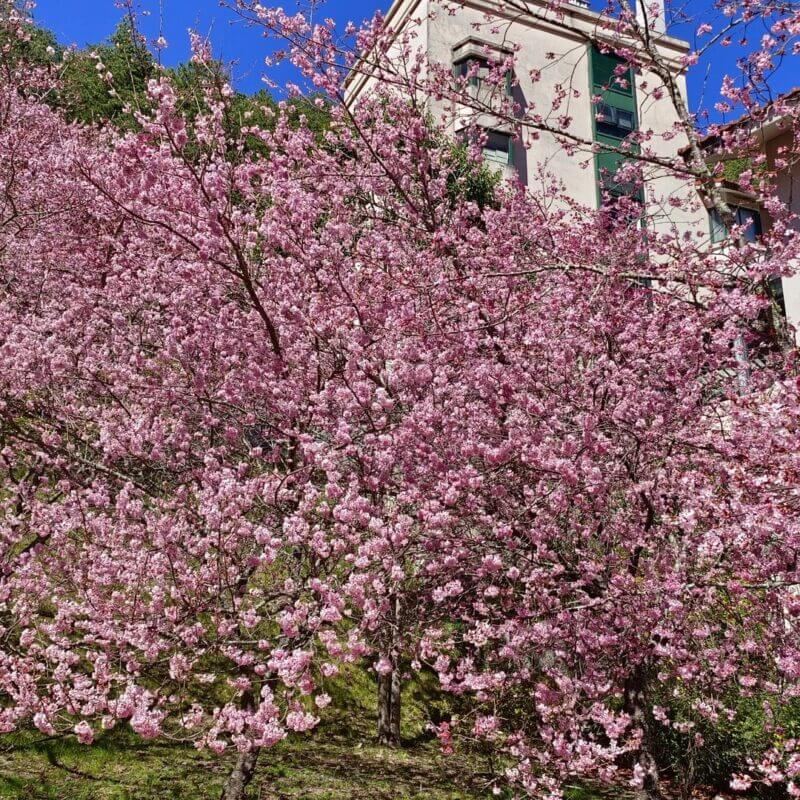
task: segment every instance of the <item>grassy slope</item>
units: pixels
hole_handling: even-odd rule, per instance
[[[152,800],[166,798],[177,800],[218,799],[226,765],[189,749],[160,744],[127,742],[109,739],[90,749],[69,742],[17,748],[13,754],[0,755],[0,797],[57,800]],[[468,783],[469,765],[442,760],[431,746],[415,746],[397,753],[368,745],[354,745],[353,740],[326,741],[313,740],[280,745],[264,756],[252,787],[251,797],[267,800],[310,798],[317,800],[349,800],[356,797],[366,800],[467,800],[485,795]]]
[[[425,729],[428,721],[448,710],[434,688],[416,680],[404,689],[403,725],[404,747],[400,752],[375,746],[377,708],[375,682],[363,671],[354,669],[327,687],[335,702],[321,714],[322,723],[312,735],[290,739],[262,754],[249,797],[260,800],[469,800],[493,797],[486,785],[491,773],[488,761],[478,754],[443,757]],[[72,737],[48,740],[35,732],[0,737],[0,797],[24,800],[218,800],[233,754],[221,760],[187,745],[145,741],[121,729],[99,737],[91,748],[78,744]],[[601,793],[574,786],[567,794],[568,800],[631,800],[625,788]]]
[[[250,796],[262,800],[354,800],[470,800],[488,795],[481,788],[487,766],[483,759],[458,757],[443,758],[425,732],[428,709],[437,702],[418,684],[410,685],[404,695],[403,731],[408,743],[400,752],[377,747],[373,742],[376,712],[374,683],[364,673],[355,671],[328,688],[336,701],[324,714],[322,723],[315,735],[289,740],[263,754]],[[229,762],[196,751],[191,747],[159,742],[145,742],[123,731],[101,736],[93,747],[80,746],[71,738],[48,741],[33,733],[4,737],[0,742],[0,797],[45,800],[217,800]]]
[[[425,729],[428,721],[444,714],[448,709],[433,687],[417,681],[404,688],[403,726],[404,746],[400,752],[375,746],[376,708],[375,682],[363,671],[354,669],[325,688],[335,700],[322,714],[322,723],[312,735],[290,739],[262,754],[249,797],[260,800],[474,800],[493,797],[487,787],[491,765],[479,754],[443,757]],[[99,737],[92,747],[81,746],[71,737],[49,741],[34,731],[0,737],[0,797],[24,800],[218,800],[233,754],[222,760],[186,745],[144,741],[122,729]],[[566,793],[568,800],[631,800],[626,787],[599,793],[584,787],[574,787]]]

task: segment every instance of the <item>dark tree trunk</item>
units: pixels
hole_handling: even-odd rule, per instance
[[[642,787],[636,794],[638,800],[660,800],[662,796],[660,791],[659,770],[653,751],[652,733],[646,709],[646,672],[644,666],[639,666],[627,680],[625,686],[624,696],[626,712],[631,715],[634,725],[642,730],[643,734],[640,749],[633,763],[642,771],[644,778],[644,783]]]
[[[245,800],[247,787],[254,775],[257,761],[260,749],[256,748],[248,752],[239,754],[232,770],[227,780],[221,796],[221,800]]]
[[[378,739],[380,744],[392,747],[401,747],[401,678],[400,667],[402,650],[401,629],[401,605],[399,597],[395,596],[391,600],[391,613],[389,622],[391,634],[390,641],[385,643],[384,659],[391,663],[391,671],[378,676]]]
[[[401,690],[401,683],[399,669],[395,666],[392,671],[378,676],[378,740],[381,745],[392,747],[399,747],[401,743],[400,734]]]
[[[395,668],[391,674],[391,685],[390,689],[391,707],[390,727],[393,744],[399,747],[401,743],[401,676],[399,666],[395,664]]]
[[[378,740],[381,745],[389,744],[391,737],[391,681],[392,673],[378,674]]]

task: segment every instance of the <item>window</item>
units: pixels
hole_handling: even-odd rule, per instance
[[[781,276],[777,275],[778,276],[772,276],[768,281],[768,288],[771,299],[776,304],[778,309],[784,318],[786,317],[786,309],[783,285],[783,280]]]
[[[761,310],[757,318],[752,325],[749,334],[748,346],[757,359],[762,359],[768,357],[770,353],[780,354],[786,333],[786,311],[782,280],[780,276],[774,276],[768,280],[763,288],[766,295],[769,299],[769,305]]]
[[[483,147],[483,155],[485,160],[491,163],[505,166],[513,163],[513,141],[511,136],[505,133],[494,131],[488,131],[486,141]]]
[[[481,78],[486,72],[486,67],[485,62],[481,62],[476,59],[471,59],[467,58],[455,63],[453,69],[454,76],[458,78],[466,78],[470,71],[474,69],[473,65],[477,62],[479,65],[476,72],[469,79],[469,85],[474,86],[478,86]]]
[[[737,224],[743,226],[747,225],[747,229],[744,233],[746,240],[751,242],[755,242],[762,236],[763,232],[760,211],[753,209],[739,207],[736,212]]]
[[[620,108],[601,102],[596,106],[595,115],[597,134],[623,140],[636,128],[635,119],[633,111]]]
[[[638,193],[624,194],[609,191],[602,197],[601,212],[601,223],[606,230],[610,230],[622,228],[637,228],[641,225],[643,213],[643,203]]]
[[[598,179],[601,190],[616,195],[636,196],[642,203],[643,201],[640,170],[637,169],[638,162],[622,153],[602,149],[596,156],[596,166]]]
[[[738,206],[730,206],[735,217],[737,226],[748,227],[741,232],[744,240],[750,243],[755,243],[763,233],[761,218],[759,210]],[[712,243],[719,243],[728,238],[729,233],[716,208],[709,210],[710,231]]]
[[[636,163],[636,156],[640,151],[638,143],[628,138],[638,127],[634,79],[632,70],[623,59],[612,53],[603,53],[597,46],[590,46],[589,59],[591,90],[597,101],[593,106],[594,139],[601,147],[594,158],[600,206],[607,204],[607,196],[629,196],[640,202],[644,201],[640,176],[630,167]],[[626,167],[621,174],[616,174]]]
[[[628,67],[624,67],[623,59],[612,53],[601,53],[597,47],[593,47],[591,55],[591,69],[592,81],[595,93],[600,94],[609,91],[633,98],[634,84],[632,70]]]
[[[453,64],[453,73],[456,78],[465,78],[469,75],[469,85],[476,88],[482,86],[483,82],[493,67],[486,59],[472,56],[468,58],[460,59]],[[507,96],[513,95],[512,79],[512,75],[510,71],[505,74],[504,90]],[[476,69],[475,64],[478,65]]]

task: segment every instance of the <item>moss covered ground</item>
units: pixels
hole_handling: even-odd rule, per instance
[[[411,684],[404,693],[403,729],[405,744],[399,751],[378,747],[375,742],[376,715],[375,684],[367,674],[356,670],[327,688],[337,702],[323,712],[320,727],[312,734],[287,740],[262,755],[249,797],[266,800],[467,800],[487,796],[488,764],[479,755],[443,757],[425,729],[438,700],[419,683]],[[78,744],[72,737],[49,739],[33,731],[0,737],[0,798],[39,800],[217,800],[231,760],[196,751],[192,746],[159,741],[144,741],[121,729],[99,737],[91,748]]]
[[[447,711],[444,701],[432,688],[417,680],[404,690],[403,724],[404,746],[398,751],[377,746],[375,739],[377,711],[375,683],[367,673],[355,670],[325,688],[336,701],[322,713],[321,725],[313,734],[289,739],[263,754],[249,792],[249,800],[474,800],[494,797],[488,787],[492,776],[492,764],[478,752],[444,757],[426,727]],[[100,735],[91,747],[80,745],[71,737],[51,739],[32,731],[0,737],[0,797],[24,800],[217,800],[233,756],[221,759],[187,745],[160,740],[147,742],[122,729]],[[601,793],[586,787],[575,787],[567,793],[568,800],[630,800],[625,789]]]

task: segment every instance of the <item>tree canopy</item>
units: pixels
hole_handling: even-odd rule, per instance
[[[476,102],[462,75],[420,66],[413,50],[377,22],[359,33],[362,52],[404,52],[409,62],[354,104],[342,102],[342,59],[332,23],[318,24],[246,3],[255,20],[285,37],[295,63],[324,95],[288,102],[236,94],[225,72],[196,39],[192,62],[173,71],[159,69],[126,26],[107,45],[62,58],[45,35],[13,15],[5,19],[0,148],[0,732],[31,725],[47,736],[70,734],[89,746],[100,731],[125,725],[144,738],[167,737],[238,757],[224,797],[241,800],[260,751],[313,728],[331,697],[324,687],[347,663],[373,670],[391,697],[404,670],[428,670],[458,702],[434,730],[446,752],[465,739],[480,742],[502,760],[490,788],[533,797],[558,797],[573,779],[629,784],[644,797],[657,797],[664,773],[692,788],[695,764],[752,703],[759,705],[763,734],[723,770],[733,788],[777,787],[798,795],[797,697],[800,690],[798,493],[800,409],[795,348],[784,340],[766,345],[756,336],[773,305],[763,287],[798,261],[795,217],[775,196],[776,171],[763,170],[758,185],[776,220],[761,242],[749,243],[732,225],[724,253],[650,214],[634,192],[600,209],[568,199],[544,166],[530,186],[498,179],[482,156],[480,134],[458,146],[418,96]],[[715,187],[713,165],[657,156],[644,137],[635,157],[684,176],[730,216]],[[609,23],[620,37],[642,25],[627,13]]]

